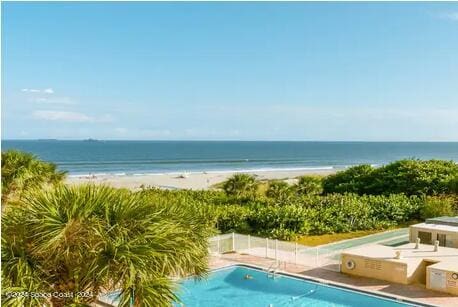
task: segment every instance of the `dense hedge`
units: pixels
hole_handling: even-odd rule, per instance
[[[348,232],[360,230],[385,229],[409,221],[432,216],[456,213],[456,199],[449,197],[439,197],[407,196],[403,194],[381,195],[367,195],[361,196],[353,193],[343,194],[332,194],[324,196],[312,195],[303,196],[299,195],[292,195],[284,202],[261,196],[241,204],[237,198],[227,196],[224,192],[212,191],[165,191],[152,189],[141,192],[155,204],[165,205],[171,202],[199,208],[200,212],[206,215],[209,223],[213,223],[220,232],[225,233],[233,231],[243,233],[260,235],[282,239],[293,239],[299,235]]]
[[[326,177],[323,181],[324,194],[335,193],[350,193],[380,195],[385,195],[401,193],[408,195],[429,195],[450,194],[457,193],[458,189],[458,165],[454,161],[432,160],[425,161],[421,160],[408,159],[394,162],[378,168],[375,168],[369,165],[359,165]]]
[[[243,206],[229,206],[219,209],[223,211],[217,217],[219,230],[223,232],[235,231],[240,232],[247,232],[285,239],[290,239],[297,235],[335,233],[374,229],[383,229],[400,223],[419,218],[421,209],[425,203],[425,199],[414,196],[410,197],[403,195],[375,196],[359,196],[355,194],[334,194],[326,196],[318,196],[298,198],[287,205],[277,206],[266,203],[251,203]],[[231,222],[226,221],[230,215]]]
[[[232,231],[284,239],[292,239],[299,235],[335,233],[363,230],[384,229],[410,221],[437,216],[457,214],[458,167],[454,162],[434,160],[427,161],[413,160],[400,160],[378,168],[367,165],[360,165],[324,178],[307,176],[301,177],[294,186],[282,181],[272,181],[267,183],[265,190],[259,189],[259,183],[254,176],[236,174],[222,185],[224,191],[191,191],[187,190],[173,191],[166,191],[154,189],[147,189],[141,192],[151,200],[152,205],[165,205],[175,203],[193,207],[221,232],[225,233]]]

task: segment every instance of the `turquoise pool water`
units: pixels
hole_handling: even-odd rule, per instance
[[[198,307],[215,306],[259,307],[296,306],[331,306],[335,307],[344,306],[378,306],[382,307],[391,306],[415,306],[365,294],[325,285],[283,275],[278,275],[275,279],[267,277],[266,272],[241,266],[233,266],[228,268],[215,271],[211,273],[208,279],[197,281],[190,279],[184,281],[178,294],[182,302],[173,306],[189,306]],[[253,279],[244,279],[247,274],[251,275]]]
[[[344,306],[373,307],[380,307],[417,306],[412,304],[405,303],[363,293],[330,286],[284,275],[278,274],[275,279],[267,276],[266,272],[243,266],[233,266],[214,271],[205,279],[199,281],[191,278],[183,281],[177,293],[181,301],[172,305],[176,307],[224,307],[228,306],[241,307],[272,307],[285,306],[340,307]],[[107,297],[112,303],[116,303],[116,293],[111,293]],[[246,279],[247,274],[253,278]]]

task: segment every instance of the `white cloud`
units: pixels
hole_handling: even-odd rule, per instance
[[[74,122],[109,122],[113,121],[112,115],[108,114],[104,115],[100,117],[96,117],[87,115],[83,113],[75,112],[62,111],[46,110],[41,110],[33,112],[32,116],[37,119],[53,121]]]
[[[36,98],[32,98],[28,101],[34,102],[40,104],[46,104],[65,105],[75,105],[76,103],[69,98],[67,97],[60,97],[50,98],[42,97],[38,97]]]
[[[37,93],[54,94],[54,90],[52,88],[40,89],[34,89],[24,88],[20,90],[23,92]]]
[[[37,89],[24,88],[20,91],[26,93],[26,98],[30,102],[39,104],[60,105],[76,105],[77,103],[72,99],[68,97],[62,96],[54,96],[55,92],[53,88]]]
[[[78,122],[89,122],[94,120],[93,118],[85,114],[76,112],[58,111],[42,110],[40,111],[35,111],[32,116],[38,119],[39,119],[55,121]]]

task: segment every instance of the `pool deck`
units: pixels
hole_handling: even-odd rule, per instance
[[[321,282],[375,293],[376,294],[388,296],[405,300],[415,301],[420,303],[439,306],[458,306],[458,296],[454,296],[429,290],[421,285],[404,285],[387,282],[374,279],[359,277],[354,277],[340,273],[320,268],[309,268],[302,266],[291,264],[282,264],[281,270],[285,272],[299,275]],[[245,255],[234,253],[230,253],[219,256],[212,256],[210,260],[210,268],[215,269],[237,264],[245,264],[265,268],[269,268],[275,260],[249,255]]]

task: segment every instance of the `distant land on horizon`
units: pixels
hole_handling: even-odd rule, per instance
[[[1,139],[2,143],[4,141],[101,141],[106,142],[104,141],[112,142],[110,141],[127,142],[298,142],[321,143],[458,143],[458,140],[449,141],[437,140],[412,141],[400,140],[297,140],[293,139],[289,140],[271,139],[273,140],[253,139],[246,139],[248,140],[240,139],[192,139],[186,140],[188,139],[108,139],[86,138],[70,139],[48,138],[24,139],[8,138],[6,139]]]

